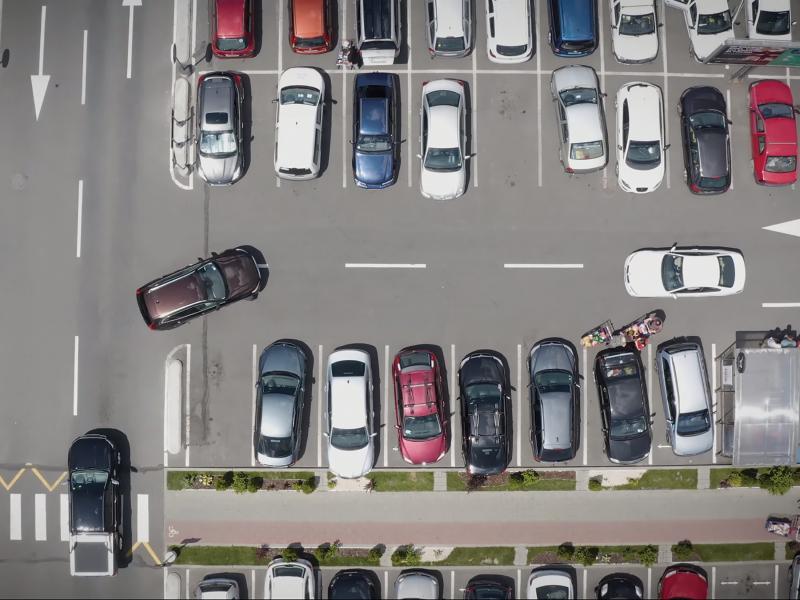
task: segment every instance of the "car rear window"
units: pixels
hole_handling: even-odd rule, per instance
[[[528,48],[528,44],[518,45],[513,46],[505,45],[497,45],[496,48],[497,53],[502,56],[507,56],[511,57],[515,56],[519,56],[525,53]]]
[[[438,37],[436,40],[436,51],[443,52],[460,52],[465,50],[466,46],[464,37]]]
[[[224,112],[210,112],[206,114],[205,120],[207,124],[212,125],[223,125],[228,123],[228,114]]]
[[[596,159],[603,156],[603,144],[601,140],[597,140],[597,141],[572,144],[570,150],[570,158],[576,160],[581,160]]]
[[[331,372],[333,377],[361,377],[365,375],[365,365],[363,362],[355,360],[344,360],[336,362],[331,365]]]
[[[788,173],[796,170],[796,156],[769,156],[766,161],[765,166],[765,170],[769,172],[782,173]]]
[[[325,45],[325,41],[324,37],[320,36],[321,37],[303,38],[296,38],[294,42],[295,47],[302,48],[317,48]]]
[[[217,42],[217,46],[220,51],[237,51],[244,50],[247,46],[247,40],[244,38],[218,38]]]
[[[735,279],[735,270],[733,258],[729,256],[719,256],[718,259],[720,270],[720,274],[719,285],[723,287],[729,288],[733,286]]]

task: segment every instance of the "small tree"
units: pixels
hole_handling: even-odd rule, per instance
[[[247,492],[254,493],[261,489],[262,489],[264,481],[263,477],[256,475],[250,475],[248,479],[247,486]]]
[[[239,471],[233,474],[232,488],[235,493],[240,494],[245,492],[248,490],[250,477],[249,477],[248,473]]]
[[[341,546],[340,540],[336,540],[331,543],[326,543],[319,546],[314,551],[314,555],[320,563],[333,559],[339,554]]]
[[[593,477],[588,480],[588,489],[591,491],[600,491],[603,489],[602,482],[600,478]]]
[[[733,470],[728,476],[725,481],[728,487],[741,487],[742,483],[742,476],[739,471]]]
[[[290,546],[283,550],[281,555],[285,562],[293,562],[297,560],[299,555],[298,549]]]
[[[658,559],[658,547],[654,545],[647,545],[639,549],[638,554],[639,562],[645,566],[649,567],[656,563]]]
[[[558,546],[556,554],[560,560],[566,562],[570,562],[573,560],[575,553],[575,549],[574,545],[570,542],[565,542]]]
[[[393,553],[391,558],[393,566],[417,566],[420,564],[421,554],[421,550],[417,548],[412,544],[400,545]]]
[[[793,472],[791,468],[787,466],[774,466],[762,473],[758,478],[759,486],[773,495],[783,495],[790,491],[794,483]]]
[[[522,472],[522,479],[524,484],[529,485],[535,484],[539,480],[540,476],[539,473],[532,469],[528,469]]]
[[[222,491],[230,489],[233,482],[233,471],[228,471],[221,475],[216,475],[214,483],[216,491]]]
[[[600,550],[596,547],[584,546],[580,546],[575,549],[574,559],[584,566],[590,566],[596,562]]]
[[[370,562],[378,563],[385,552],[385,546],[382,544],[378,544],[369,550],[367,558]]]
[[[292,487],[295,490],[303,492],[305,494],[309,494],[313,492],[316,488],[316,477],[312,475],[309,478],[293,482]]]
[[[681,561],[685,561],[691,559],[694,554],[694,550],[691,541],[687,540],[683,540],[672,546],[672,553],[674,558]]]

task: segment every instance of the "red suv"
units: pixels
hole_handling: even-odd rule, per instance
[[[392,370],[394,380],[395,404],[399,447],[404,460],[409,463],[426,465],[434,463],[441,459],[447,451],[447,434],[439,364],[435,355],[427,349],[415,347],[406,349],[397,354],[394,360]]]
[[[788,185],[797,181],[797,135],[794,106],[791,90],[785,83],[775,80],[762,80],[751,84],[749,91],[749,104],[752,153],[755,179],[757,183],[771,185]]]
[[[254,4],[253,0],[213,0],[213,13],[210,18],[211,28],[212,51],[215,56],[222,58],[244,58],[253,56],[255,49],[255,27]]]
[[[660,579],[658,586],[658,599],[663,600],[675,600],[679,599],[692,600],[705,600],[708,596],[708,587],[707,574],[702,568],[689,564],[676,564],[667,568]]]

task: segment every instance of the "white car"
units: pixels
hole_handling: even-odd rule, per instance
[[[486,0],[487,40],[487,52],[489,60],[496,63],[512,64],[525,62],[531,58],[534,50],[531,11],[531,0]]]
[[[602,98],[596,73],[590,66],[569,65],[555,70],[551,76],[550,88],[556,111],[560,143],[560,160],[566,172],[570,173],[591,171],[604,168],[608,159],[605,121],[602,104]]]
[[[673,6],[677,5],[682,8],[694,57],[699,61],[705,61],[726,39],[735,37],[732,27],[732,19],[727,0],[689,0],[685,4],[679,0],[666,0]]]
[[[421,166],[420,191],[424,197],[439,200],[446,200],[460,197],[465,192],[466,178],[465,162],[471,157],[465,155],[466,140],[465,127],[465,95],[463,82],[449,79],[441,79],[425,83],[422,87],[420,152]]]
[[[327,395],[326,427],[323,435],[327,438],[327,448],[329,468],[337,477],[354,479],[364,476],[372,469],[374,462],[374,447],[373,440],[377,433],[373,432],[373,389],[370,357],[365,351],[348,349],[333,352],[328,359],[326,391]]]
[[[427,13],[428,19],[426,29],[428,40],[428,50],[431,56],[456,57],[463,57],[469,54],[472,48],[472,23],[471,12],[472,0],[427,0]]]
[[[791,41],[792,37],[791,32],[792,21],[790,0],[744,0],[746,5],[748,38],[772,41],[781,40]]]
[[[235,580],[221,577],[204,579],[200,582],[195,590],[195,600],[236,600],[240,598],[240,592],[238,584]]]
[[[558,598],[566,600],[571,600],[575,598],[575,591],[572,579],[566,572],[557,569],[545,568],[540,568],[532,571],[529,577],[527,587],[527,599],[534,600],[541,598]]]
[[[304,67],[296,67],[285,70],[279,78],[278,87],[274,163],[275,173],[282,178],[296,180],[306,180],[319,176],[324,102],[326,89],[324,79],[316,69]]]
[[[395,581],[395,597],[399,600],[415,599],[420,600],[438,600],[440,597],[439,582],[434,575],[421,571],[410,570],[400,574]]]
[[[613,53],[617,61],[624,63],[642,63],[654,60],[657,56],[659,44],[658,40],[656,10],[654,0],[609,0],[611,19]]]
[[[654,191],[661,185],[665,171],[665,152],[668,148],[665,144],[663,97],[660,87],[646,82],[632,82],[621,87],[617,94],[615,104],[616,110],[617,170],[618,184],[622,190],[635,193],[646,193]]]
[[[269,600],[274,599],[300,600],[316,598],[316,582],[313,569],[309,561],[298,559],[290,563],[281,558],[277,558],[269,563],[265,577],[264,598]]]
[[[675,245],[668,249],[640,250],[628,256],[625,262],[624,271],[625,288],[629,295],[637,297],[673,297],[725,296],[739,293],[743,290],[746,278],[745,263],[741,253],[733,250],[702,248],[688,248],[678,249]]]

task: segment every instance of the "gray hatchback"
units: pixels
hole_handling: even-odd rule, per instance
[[[240,74],[226,72],[217,72],[204,75],[198,80],[198,125],[199,129],[197,139],[198,171],[201,177],[210,185],[231,185],[241,177],[243,168],[242,135],[242,124],[241,113],[243,98],[243,88]]]
[[[266,348],[260,357],[259,366],[260,377],[257,383],[257,408],[255,424],[254,449],[257,461],[264,466],[275,467],[288,467],[298,459],[299,455],[308,360],[304,349],[292,342],[278,341]]]

